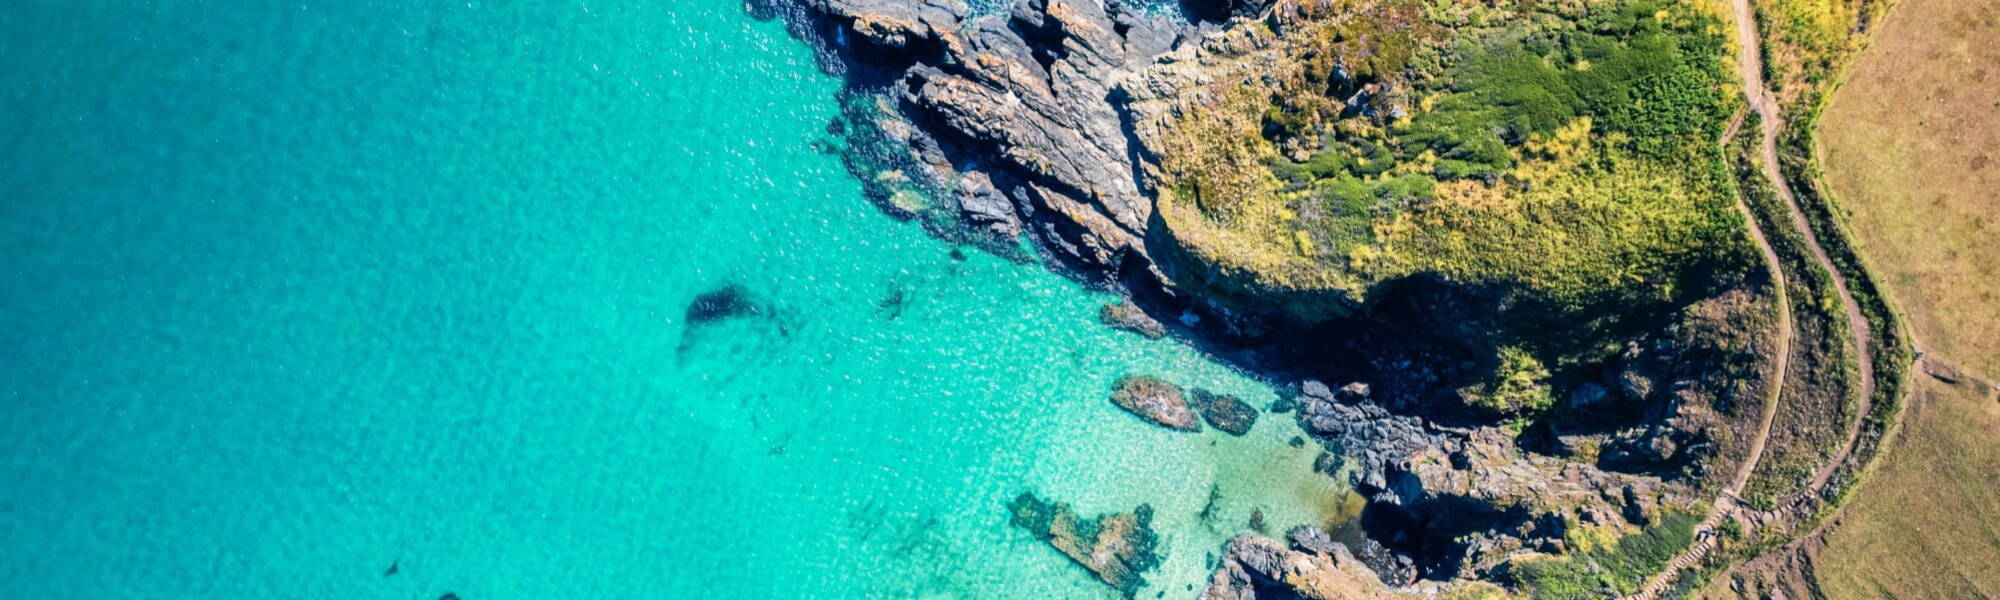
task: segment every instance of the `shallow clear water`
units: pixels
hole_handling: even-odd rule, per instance
[[[890,597],[1030,598],[1107,596],[1110,590],[1006,521],[1005,501],[1031,488],[1089,515],[1152,503],[1168,557],[1149,590],[1184,596],[1206,576],[1208,555],[1259,507],[1274,527],[1339,518],[1340,486],[1308,471],[1316,449],[1286,445],[1298,432],[1286,416],[1266,415],[1250,436],[1184,435],[1145,425],[1105,402],[1112,380],[1134,371],[1270,402],[1271,391],[1178,345],[1103,329],[1093,317],[1102,298],[1040,269],[976,253],[955,262],[944,245],[871,209],[835,158],[814,152],[838,83],[815,72],[809,51],[729,0],[658,2],[135,2],[30,0],[0,18],[0,397],[0,597],[25,598],[461,598]],[[697,293],[739,283],[767,308],[762,315],[689,328],[683,312]],[[1197,518],[1213,485],[1223,501],[1213,521]]]

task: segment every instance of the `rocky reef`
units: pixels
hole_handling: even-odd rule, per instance
[[[1167,333],[1165,325],[1133,304],[1126,302],[1108,303],[1102,306],[1099,313],[1100,321],[1113,328],[1132,332],[1154,340],[1165,337]]]
[[[1370,501],[1363,528],[1397,555],[1372,577],[1392,582],[1505,578],[1514,561],[1580,551],[1579,541],[1628,534],[1691,504],[1717,462],[1732,459],[1758,359],[1756,314],[1771,301],[1734,213],[1715,141],[1726,117],[1715,17],[1687,5],[1639,0],[1521,5],[1323,0],[1188,0],[1173,8],[1127,0],[1023,0],[978,10],[957,0],[749,0],[752,14],[784,20],[846,84],[830,142],[877,205],[946,239],[1047,266],[1128,298],[1099,312],[1104,323],[1156,339],[1169,333],[1273,380],[1294,382],[1295,396],[1275,404],[1329,450],[1322,470],[1349,478]],[[1111,402],[1152,423],[1182,431],[1248,432],[1259,412],[1237,399],[1133,376],[1120,382]],[[1236,599],[1302,572],[1359,573],[1347,554],[1238,538],[1209,596]],[[1078,530],[1074,516],[1029,495],[1015,501],[1015,521],[1128,594],[1138,563],[1089,550],[1124,520]]]
[[[1100,580],[1130,599],[1144,583],[1144,573],[1155,567],[1160,558],[1154,553],[1158,538],[1151,528],[1152,508],[1142,504],[1129,513],[1102,515],[1093,520],[1082,520],[1067,503],[1045,501],[1030,492],[1023,492],[1009,504],[1012,525],[1026,530],[1090,572]]]
[[[750,297],[750,293],[741,285],[731,283],[698,295],[690,302],[684,313],[684,322],[691,326],[705,324],[732,318],[755,315],[762,311]]]
[[[1015,235],[1030,234],[1049,257],[1087,281],[1108,282],[1120,276],[1130,257],[1132,268],[1145,271],[1143,243],[1153,205],[1136,180],[1136,147],[1116,106],[1117,82],[1198,29],[1195,25],[1150,15],[1138,3],[1023,0],[1006,13],[975,15],[959,0],[895,1],[861,0],[752,0],[753,14],[786,17],[794,32],[817,46],[824,65],[855,83],[845,104],[853,108],[837,128],[848,136],[851,165],[884,207],[989,247],[1010,245]]]
[[[1352,557],[1345,548],[1326,539],[1324,532],[1299,532],[1292,537],[1306,543],[1288,547],[1268,538],[1246,534],[1232,539],[1225,546],[1221,567],[1217,569],[1201,598],[1205,600],[1254,600],[1258,598],[1293,597],[1326,599],[1343,598],[1395,598],[1381,584],[1375,575]]]

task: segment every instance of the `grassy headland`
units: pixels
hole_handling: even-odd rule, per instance
[[[1639,328],[1653,328],[1683,306],[1743,284],[1757,265],[1734,206],[1732,176],[1715,143],[1735,106],[1722,21],[1709,3],[1636,0],[1596,3],[1473,4],[1392,0],[1362,7],[1317,3],[1280,4],[1277,15],[1236,39],[1247,77],[1217,77],[1205,105],[1181,113],[1159,155],[1157,221],[1189,264],[1177,270],[1216,295],[1308,322],[1350,313],[1409,281],[1432,282],[1492,300],[1491,328],[1480,328],[1466,346],[1484,348],[1484,375],[1462,389],[1467,404],[1506,417],[1535,417],[1566,390],[1549,382],[1607,359]]]

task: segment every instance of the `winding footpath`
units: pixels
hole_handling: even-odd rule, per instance
[[[1818,265],[1829,274],[1842,303],[1857,363],[1859,385],[1856,411],[1849,421],[1842,448],[1822,464],[1803,491],[1816,494],[1823,487],[1858,445],[1866,415],[1871,411],[1875,385],[1872,350],[1867,341],[1874,338],[1872,329],[1851,292],[1847,280],[1826,251],[1798,203],[1795,194],[1780,171],[1776,143],[1783,124],[1778,102],[1762,79],[1760,41],[1755,34],[1754,15],[1749,0],[1731,0],[1737,15],[1738,35],[1742,50],[1739,70],[1744,83],[1746,96],[1761,118],[1761,150],[1763,171],[1786,206],[1795,227],[1800,230]]]
[[[1795,227],[1800,230],[1818,265],[1829,274],[1842,303],[1849,326],[1850,340],[1855,353],[1859,384],[1857,407],[1848,424],[1843,447],[1819,468],[1804,491],[1809,494],[1819,491],[1858,445],[1865,417],[1871,410],[1875,387],[1875,377],[1869,340],[1874,338],[1871,326],[1862,313],[1845,277],[1827,253],[1798,203],[1793,191],[1779,169],[1776,141],[1783,124],[1778,102],[1762,80],[1761,47],[1755,29],[1755,16],[1749,0],[1731,0],[1735,11],[1740,48],[1739,73],[1744,83],[1746,97],[1761,117],[1761,150],[1763,171],[1786,206]],[[1770,250],[1759,235],[1759,244]]]
[[[1858,365],[1859,403],[1849,422],[1843,447],[1820,466],[1799,496],[1807,496],[1820,491],[1858,445],[1866,415],[1871,410],[1875,381],[1869,340],[1874,334],[1850,291],[1846,280],[1820,242],[1779,167],[1776,142],[1783,125],[1778,102],[1764,82],[1761,45],[1750,0],[1731,0],[1739,43],[1738,68],[1747,101],[1760,117],[1762,170],[1791,215],[1794,226],[1800,230],[1818,265],[1829,273],[1845,309]],[[1758,433],[1752,440],[1750,450],[1725,489],[1716,498],[1707,517],[1696,527],[1699,537],[1696,543],[1671,560],[1662,572],[1654,575],[1631,599],[1653,600],[1675,581],[1680,571],[1696,566],[1717,546],[1716,527],[1747,508],[1738,495],[1747,485],[1764,453],[1788,371],[1795,330],[1789,301],[1786,297],[1787,282],[1781,259],[1739,195],[1737,208],[1745,214],[1751,234],[1773,275],[1780,316],[1778,354],[1772,371],[1775,375],[1761,415]],[[1744,117],[1739,114],[1722,138],[1721,144],[1736,136]]]

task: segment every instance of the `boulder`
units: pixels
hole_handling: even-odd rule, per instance
[[[1133,375],[1118,380],[1110,402],[1149,422],[1172,429],[1190,432],[1199,432],[1202,428],[1200,419],[1187,403],[1180,388],[1172,384],[1151,376]]]
[[[1343,546],[1333,541],[1330,535],[1324,530],[1314,526],[1299,526],[1288,531],[1286,536],[1287,541],[1294,550],[1324,555],[1332,555],[1339,551],[1345,551]]]
[[[1099,311],[1099,321],[1115,329],[1136,333],[1151,339],[1160,339],[1167,333],[1164,325],[1134,305],[1128,302],[1105,303]]]
[[[1579,385],[1570,392],[1567,399],[1570,409],[1584,409],[1601,403],[1609,398],[1610,392],[1604,386],[1591,382],[1586,382]]]

